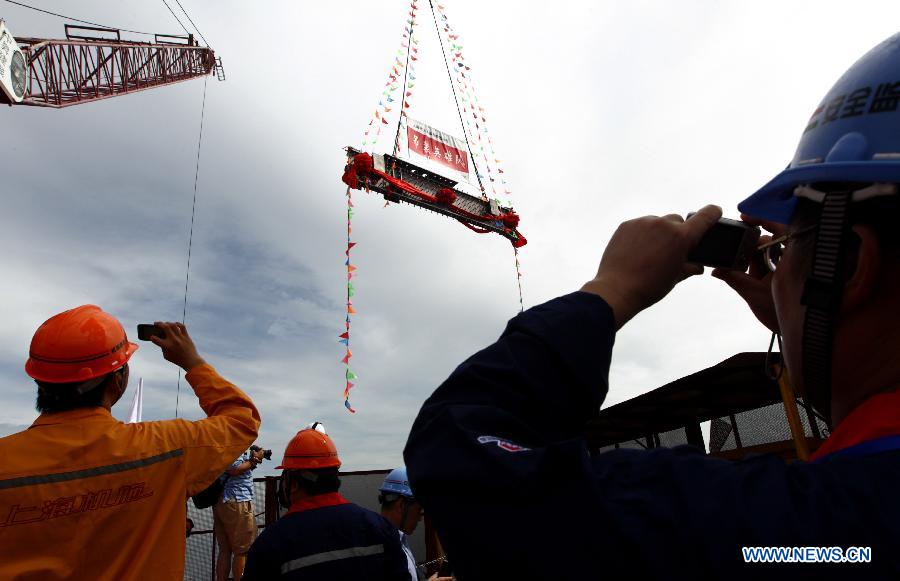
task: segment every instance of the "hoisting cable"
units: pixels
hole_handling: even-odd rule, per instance
[[[195,29],[200,37],[207,46],[208,47],[210,46],[208,42],[199,30],[199,29],[193,21],[179,0],[175,0],[178,5],[189,21]]]
[[[165,5],[176,20],[188,36],[191,34],[181,21],[177,16],[170,6],[166,1],[167,0],[162,0]]]
[[[39,8],[13,0],[5,0],[6,2],[26,8],[43,13],[72,21],[108,29],[131,33],[152,36],[156,35],[154,33],[145,32],[109,26],[60,14]]]
[[[207,83],[208,77],[204,76],[204,85],[199,133],[196,158],[192,208],[186,270],[184,297],[183,306],[182,325],[184,325],[186,320],[186,313],[192,245],[192,241],[195,218],[198,180],[203,128],[205,113],[205,102]],[[179,367],[178,374],[178,379],[176,396],[175,417],[178,418],[178,409],[180,396],[181,370]]]
[[[475,167],[475,172],[481,192],[484,194],[485,190],[469,140],[459,103],[456,90],[444,47],[443,41],[437,21],[434,6],[432,0],[429,0],[429,5],[431,9],[437,34],[441,48],[444,61],[457,110],[469,153]]]

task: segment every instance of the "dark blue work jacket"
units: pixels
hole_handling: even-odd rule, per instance
[[[243,579],[253,581],[283,580],[308,581],[360,580],[409,581],[406,557],[401,546],[398,531],[382,516],[344,500],[337,492],[321,496],[330,498],[306,507],[293,506],[290,512],[264,530],[250,548]]]
[[[458,579],[564,580],[577,579],[766,579],[900,579],[900,453],[894,450],[852,455],[833,454],[818,462],[785,464],[779,457],[763,456],[736,462],[711,458],[692,448],[639,450],[621,449],[590,456],[582,434],[587,422],[596,417],[605,394],[616,325],[609,305],[595,295],[578,292],[536,306],[512,319],[498,341],[461,364],[424,404],[412,428],[404,454],[412,488],[433,521]],[[871,563],[745,563],[742,547],[871,547]]]

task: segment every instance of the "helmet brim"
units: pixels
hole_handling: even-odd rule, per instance
[[[791,222],[797,202],[794,192],[797,186],[823,182],[900,183],[900,161],[855,161],[820,163],[786,169],[752,195],[738,204],[739,211],[751,217],[786,224]]]
[[[71,383],[91,380],[116,371],[127,363],[139,346],[129,341],[120,359],[110,361],[108,357],[93,364],[77,363],[66,364],[44,362],[30,357],[25,362],[25,371],[31,378],[48,383]]]

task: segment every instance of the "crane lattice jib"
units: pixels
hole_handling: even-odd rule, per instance
[[[18,43],[27,59],[27,89],[21,105],[60,108],[99,100],[180,82],[212,74],[216,68],[216,57],[212,49],[195,45],[192,38],[185,44],[165,42],[158,37],[151,43],[93,39],[59,39],[17,38]],[[0,102],[6,98],[0,91]]]

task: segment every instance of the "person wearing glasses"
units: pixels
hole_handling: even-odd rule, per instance
[[[578,291],[530,309],[512,319],[497,342],[464,361],[426,401],[412,427],[404,454],[411,486],[431,518],[459,578],[556,579],[605,578],[664,579],[897,579],[900,572],[900,347],[900,33],[863,56],[837,82],[813,112],[790,166],[738,206],[745,221],[770,231],[748,272],[713,271],[742,296],[761,323],[782,337],[784,363],[796,390],[828,421],[832,432],[807,462],[790,463],[765,455],[734,462],[712,458],[690,447],[643,450],[619,449],[591,456],[583,435],[586,423],[595,418],[608,390],[607,377],[616,332],[637,314],[665,297],[680,281],[703,270],[686,258],[722,211],[709,205],[687,220],[675,215],[639,218],[620,224],[603,253],[596,276]],[[743,547],[798,547],[808,560],[850,559],[851,563],[752,563]]]

